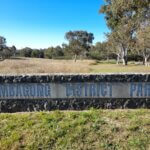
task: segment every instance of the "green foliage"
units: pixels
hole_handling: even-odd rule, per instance
[[[6,46],[6,39],[4,37],[0,36],[0,55],[3,60],[5,59],[9,59],[11,56],[15,55],[16,51],[16,47],[15,46],[9,47]]]
[[[56,46],[54,52],[53,56],[56,57],[60,57],[64,56],[64,52],[62,48],[60,46]]]
[[[99,51],[97,50],[90,50],[89,54],[88,52],[88,57],[92,59],[100,60],[104,59],[103,58]]]
[[[86,31],[81,31],[83,30],[79,31],[71,31],[67,32],[65,36],[66,38],[69,42],[77,41],[83,46],[86,48],[88,48],[89,44],[93,44],[92,43],[94,39],[94,37],[93,33],[89,33]]]
[[[44,50],[40,50],[36,49],[38,50],[34,49],[36,50],[32,50],[31,57],[38,58],[44,58]]]
[[[76,56],[74,58],[76,62],[77,56],[81,55],[84,56],[85,56],[89,50],[94,39],[94,35],[91,33],[86,32],[88,31],[70,31],[66,33],[65,38],[69,41],[69,45],[64,47],[66,48],[66,51],[67,49],[69,54],[69,52],[71,53]]]
[[[108,49],[108,43],[106,42],[97,42],[95,46],[92,46],[88,54],[89,54],[89,57],[93,59],[102,60],[106,60],[112,57],[109,56],[111,55]]]
[[[52,47],[48,48],[48,49],[44,51],[44,54],[45,58],[52,59],[53,55],[54,49],[55,48]]]
[[[45,56],[45,58],[50,58],[48,59],[57,58],[64,56],[64,54],[63,49],[59,46],[55,47],[51,47],[45,50],[44,54]]]
[[[124,64],[127,65],[128,59],[128,54],[129,50],[136,50],[137,43],[136,41],[137,35],[137,31],[143,27],[148,26],[150,25],[150,5],[149,0],[140,0],[142,1],[136,0],[106,0],[106,3],[101,7],[100,12],[105,14],[106,21],[108,26],[111,30],[110,34],[109,32],[108,40],[113,51],[117,54],[118,58],[118,59],[122,59]],[[147,38],[143,39],[146,40],[146,39]]]
[[[142,1],[136,0],[104,0],[107,2],[101,7],[100,12],[100,13],[104,13],[107,22],[108,28],[109,26],[111,30],[117,30],[118,26],[131,23],[129,24],[131,25],[132,23],[132,28],[133,30],[139,27],[143,21],[144,23],[149,17],[149,10],[150,6],[149,4],[149,0],[140,0]]]
[[[142,57],[143,57],[143,61],[146,66],[147,64],[147,62],[150,58],[150,26],[145,26],[137,32],[137,50]]]
[[[22,49],[18,52],[20,52],[20,56],[25,57],[31,57],[32,51],[32,49],[27,47]]]
[[[13,52],[10,48],[6,47],[5,49],[4,47],[1,53],[2,59],[9,59],[13,54]]]
[[[0,37],[0,52],[5,46],[6,48],[6,38],[1,36]]]
[[[85,50],[83,46],[79,41],[75,40],[73,41],[71,41],[68,47],[70,53],[72,53],[74,55],[76,56],[74,57],[81,55]],[[75,58],[75,59],[76,59],[77,58]]]

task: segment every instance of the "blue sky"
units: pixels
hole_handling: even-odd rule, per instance
[[[98,41],[102,41],[105,39],[104,32],[108,32],[108,27],[107,29],[106,23],[103,16],[98,13],[100,7],[103,3],[103,0],[0,0],[0,35],[6,37],[8,46],[14,45],[18,48],[28,47],[37,48],[46,48],[52,46],[60,45],[65,42],[68,42],[64,38],[65,32],[72,30],[86,30],[90,32],[94,33],[95,37],[94,43]]]

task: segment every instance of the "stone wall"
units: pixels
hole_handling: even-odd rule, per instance
[[[83,110],[93,108],[97,108],[114,109],[118,108],[123,109],[129,108],[133,109],[138,108],[150,108],[150,97],[140,98],[108,98],[103,97],[99,98],[95,97],[79,98],[80,97],[60,98],[45,98],[23,99],[20,98],[12,99],[7,98],[7,99],[1,97],[0,100],[0,112],[11,112],[9,113],[15,112],[36,111],[40,111],[63,110]],[[26,84],[31,83],[29,84],[36,83],[54,83],[58,84],[69,83],[83,83],[88,82],[88,83],[92,82],[93,83],[103,82],[103,83],[107,82],[112,83],[137,83],[149,83],[150,81],[150,74],[64,74],[51,74],[47,75],[11,75],[7,76],[3,75],[0,76],[0,85],[11,84]]]

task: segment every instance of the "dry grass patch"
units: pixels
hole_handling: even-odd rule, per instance
[[[141,72],[150,73],[150,67],[146,67],[142,65],[138,64],[131,63],[130,62],[128,66],[118,65],[115,64],[115,61],[109,62],[101,62],[93,60],[78,60],[75,64],[74,60],[56,60],[46,59],[28,58],[20,58],[16,59],[12,59],[3,61],[0,62],[0,73],[3,74],[21,74],[26,73],[30,74],[43,73],[113,73],[132,72],[139,73]]]
[[[5,74],[13,73],[17,74],[26,73],[82,73],[89,72],[89,68],[90,64],[91,63],[95,62],[91,60],[78,60],[76,63],[72,60],[57,60],[43,59],[39,59],[31,58],[33,59],[28,58],[24,58],[22,59],[16,59],[18,60],[13,59],[2,61],[0,63],[0,73]]]

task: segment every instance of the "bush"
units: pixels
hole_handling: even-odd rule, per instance
[[[31,57],[32,51],[32,49],[30,48],[23,48],[25,49],[21,49],[20,52],[20,56],[25,57]]]
[[[45,50],[44,54],[45,58],[49,58],[50,59],[64,56],[64,53],[62,48],[58,46],[56,48],[52,47],[51,47],[46,50]]]
[[[143,61],[143,57],[137,54],[129,54],[128,57],[128,61],[141,61],[139,62]]]
[[[12,50],[8,48],[4,48],[2,52],[1,53],[2,59],[9,59],[13,54]]]
[[[52,59],[53,55],[53,48],[48,48],[48,49],[44,51],[44,57],[50,59]]]
[[[92,59],[101,60],[103,59],[103,57],[100,53],[99,51],[91,51],[88,53],[88,57]]]
[[[42,50],[33,50],[31,54],[31,57],[38,58],[44,58],[44,51]]]

